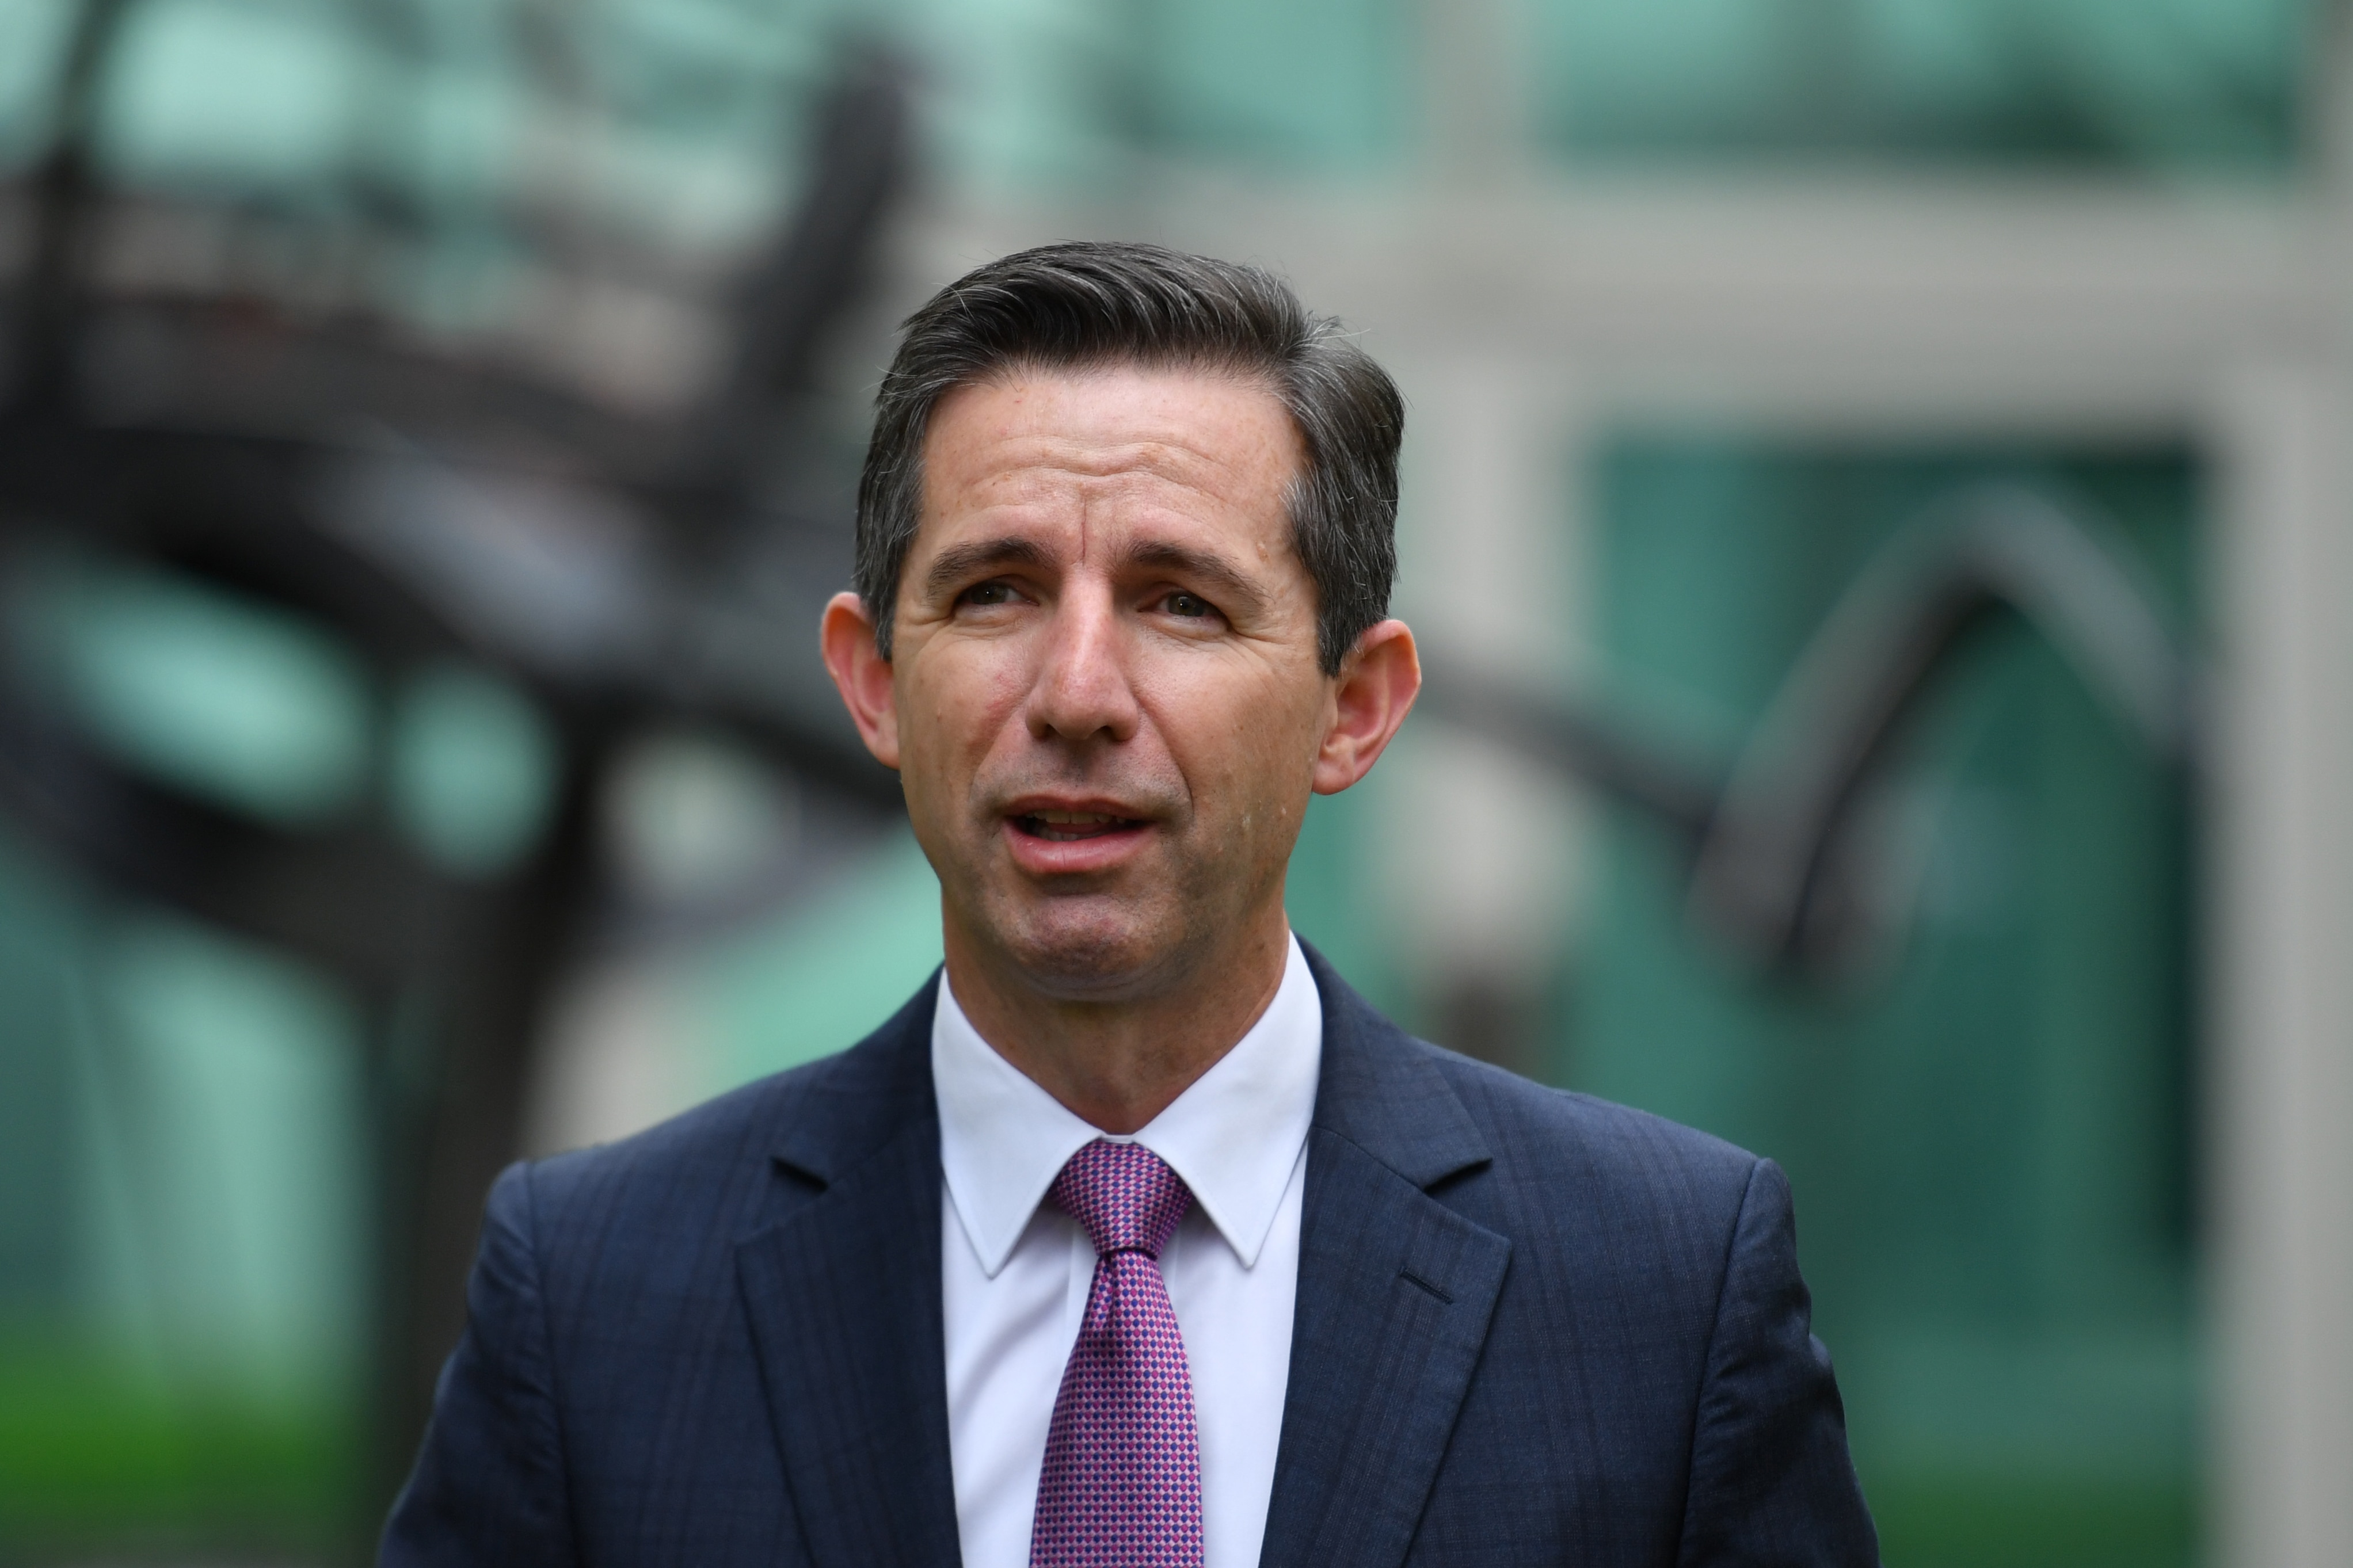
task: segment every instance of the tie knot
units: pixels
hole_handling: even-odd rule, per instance
[[[1049,1188],[1048,1198],[1082,1225],[1099,1256],[1135,1250],[1155,1259],[1193,1200],[1187,1185],[1159,1157],[1143,1145],[1098,1139],[1074,1153]]]

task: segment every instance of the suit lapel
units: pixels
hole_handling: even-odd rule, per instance
[[[1508,1261],[1511,1243],[1430,1197],[1427,1187],[1490,1158],[1482,1140],[1443,1076],[1310,952],[1326,1015],[1323,1071],[1310,1138],[1291,1369],[1262,1562],[1269,1568],[1345,1563],[1352,1568],[1394,1568],[1408,1552],[1485,1337]]]
[[[849,1058],[820,1105],[803,1108],[777,1154],[781,1179],[822,1186],[796,1213],[738,1247],[738,1275],[796,1511],[816,1568],[945,1568],[958,1558],[944,1384],[941,1285],[942,1180],[928,1051],[933,989],[929,987]]]

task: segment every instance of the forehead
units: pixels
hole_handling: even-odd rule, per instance
[[[1121,366],[1084,372],[1014,370],[949,393],[933,412],[924,444],[924,531],[917,550],[970,520],[1106,522],[1132,526],[1149,519],[1261,529],[1285,521],[1284,500],[1304,456],[1295,426],[1278,396],[1263,384],[1229,374]]]

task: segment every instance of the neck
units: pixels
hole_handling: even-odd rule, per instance
[[[1269,919],[1250,921],[1246,936],[1196,963],[1178,983],[1132,998],[1076,1000],[1046,993],[1006,963],[991,962],[948,922],[945,967],[956,1001],[983,1040],[1073,1113],[1103,1131],[1128,1135],[1146,1125],[1239,1042],[1265,1011],[1280,987],[1288,961],[1290,931],[1278,903]]]

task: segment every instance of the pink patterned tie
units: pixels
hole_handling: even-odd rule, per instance
[[[1050,1200],[1081,1222],[1099,1255],[1082,1321],[1052,1414],[1033,1523],[1031,1568],[1199,1568],[1203,1559],[1198,1443],[1187,1360],[1156,1258],[1193,1200],[1185,1184],[1155,1154],[1140,1145],[1098,1140],[1074,1153],[1048,1191]]]

